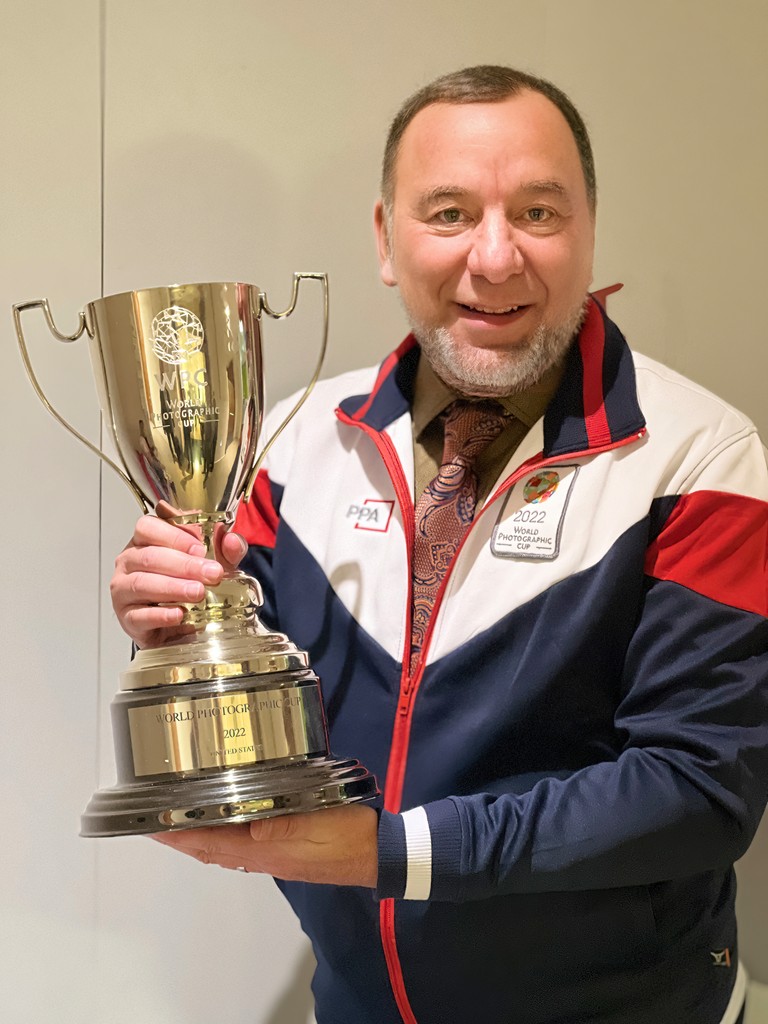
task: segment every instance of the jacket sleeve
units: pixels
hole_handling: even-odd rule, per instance
[[[379,897],[451,900],[481,899],[495,894],[590,889],[650,884],[728,867],[745,852],[759,823],[768,795],[768,480],[764,450],[753,433],[719,451],[666,506],[673,508],[647,552],[641,613],[627,651],[614,722],[623,743],[617,759],[591,765],[564,777],[541,777],[527,792],[450,797],[398,814],[382,813],[379,834]]]

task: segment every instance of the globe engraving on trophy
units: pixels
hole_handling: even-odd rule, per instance
[[[153,350],[158,357],[165,362],[177,365],[185,363],[191,355],[201,350],[205,337],[202,323],[192,311],[180,306],[172,306],[162,310],[153,318],[150,329],[153,342]]]

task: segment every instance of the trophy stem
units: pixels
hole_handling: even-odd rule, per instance
[[[222,512],[194,512],[171,515],[167,517],[168,521],[182,528],[188,526],[196,526],[200,527],[202,543],[206,546],[206,557],[216,559],[216,539],[220,529],[228,529],[234,522],[235,515],[231,510]]]

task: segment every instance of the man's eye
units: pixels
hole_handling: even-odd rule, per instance
[[[461,211],[456,208],[449,208],[439,212],[437,216],[439,220],[446,224],[456,224],[460,223],[462,218]]]
[[[551,218],[551,212],[543,208],[532,208],[527,211],[527,216],[531,222],[542,223]]]

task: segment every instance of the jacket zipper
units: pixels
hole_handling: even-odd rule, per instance
[[[364,423],[352,419],[337,408],[337,417],[347,425],[357,427],[369,436],[381,454],[394,486],[396,497],[400,506],[405,534],[408,575],[403,664],[400,683],[400,694],[409,690],[410,643],[412,610],[412,556],[415,530],[413,501],[410,488],[405,480],[400,459],[389,435],[375,430]],[[396,944],[394,899],[382,899],[379,906],[379,920],[380,936],[391,989],[403,1024],[418,1024],[408,999]],[[384,808],[393,813],[398,813],[402,786],[401,782],[395,807],[390,797],[391,789],[390,776],[393,763],[397,764],[399,758],[395,754],[395,744],[400,716],[396,716],[384,790]],[[401,757],[405,758],[407,751],[407,738]]]

